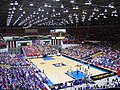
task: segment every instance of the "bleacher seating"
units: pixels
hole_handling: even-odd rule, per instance
[[[120,66],[120,57],[119,59],[120,55],[120,50],[113,50],[109,47],[104,47],[94,46],[94,45],[90,48],[87,47],[83,45],[81,46],[77,46],[66,48],[67,49],[63,50],[63,54],[64,54],[71,57],[78,59],[82,59],[87,62],[90,63],[91,63],[97,66],[102,66],[102,67],[117,71]],[[97,52],[101,52],[103,54],[96,56],[96,57],[92,59],[92,55],[93,57]]]
[[[58,55],[58,50],[55,49],[55,47],[49,44],[47,45],[44,44],[41,44],[37,45],[37,46],[41,56],[48,55],[49,56]]]
[[[7,53],[9,52],[1,52],[0,55],[0,90],[42,90],[40,89],[44,90],[48,90],[47,89],[44,85],[42,80],[45,79],[46,79],[46,77],[42,78],[44,77],[39,77],[36,75],[40,75],[42,73],[43,76],[43,73],[39,70],[38,72],[37,68],[33,65],[31,67],[31,64],[23,58],[22,59],[23,55],[21,55],[21,59],[18,59],[18,55],[11,55]]]
[[[39,56],[40,55],[36,47],[34,46],[24,46],[23,48],[27,57]]]
[[[106,49],[102,52],[104,52],[104,54],[95,58],[91,60],[91,62],[97,65],[102,66],[106,68],[113,69],[111,70],[116,70],[117,71],[120,66],[120,61],[119,63],[120,59],[119,57],[120,53],[120,50],[108,50]]]
[[[89,57],[94,54],[98,52],[99,52],[99,48],[98,48],[94,46],[71,46],[73,47],[69,47],[64,50],[63,51],[62,53],[66,54],[77,59],[81,59]]]

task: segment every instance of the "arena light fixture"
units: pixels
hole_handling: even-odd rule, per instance
[[[103,16],[104,14],[105,13],[100,13],[100,16]]]
[[[36,13],[34,10],[33,14],[35,15]]]
[[[11,17],[13,17],[13,14],[11,14]]]
[[[114,7],[111,3],[107,6],[110,8],[114,8]]]
[[[92,4],[91,0],[90,0],[86,2],[85,1],[85,5],[92,5]]]
[[[69,2],[73,3],[76,1],[72,0]]]
[[[44,15],[41,15],[41,17],[44,17]]]
[[[108,18],[105,16],[103,16],[103,18]]]
[[[95,12],[92,12],[92,15],[95,15]]]
[[[41,7],[40,9],[39,7],[38,11],[42,11]]]
[[[118,15],[116,14],[113,15],[116,17],[118,17]]]
[[[9,14],[11,14],[10,10],[8,13]]]
[[[23,17],[23,14],[19,15],[22,17]]]
[[[106,9],[103,11],[107,13],[107,9]]]
[[[21,17],[20,15],[19,18],[14,22],[13,26],[15,26],[15,25],[19,20]]]
[[[48,7],[48,4],[46,3],[45,2],[44,7]]]
[[[73,5],[73,9],[76,9],[75,5],[74,7]]]
[[[67,13],[69,12],[67,8],[64,12]]]
[[[46,12],[47,15],[50,13]]]
[[[15,4],[12,2],[9,4],[12,6]]]
[[[44,12],[44,9],[41,9],[42,12]]]
[[[61,8],[64,8],[64,5],[62,3]]]
[[[95,7],[93,11],[98,12],[99,10],[99,9]]]
[[[79,9],[78,5],[77,7],[76,5],[76,9]]]
[[[55,1],[59,1],[61,0],[57,0]]]
[[[84,4],[86,5],[91,5],[93,3],[89,2],[87,3]]]
[[[80,19],[77,17],[74,19],[77,21]]]
[[[98,20],[97,16],[96,18],[95,16],[95,20]]]
[[[18,2],[16,0],[14,4],[17,5],[18,5]]]
[[[76,13],[74,13],[73,16],[76,16]]]
[[[12,10],[11,6],[9,9],[10,10]]]
[[[21,11],[24,9],[21,7],[18,9]]]
[[[29,19],[31,17],[28,16],[27,18]]]
[[[88,21],[91,21],[91,17],[90,18],[89,16]]]
[[[27,12],[23,11],[23,15],[24,14]]]
[[[12,17],[12,13],[11,16],[7,18],[7,26],[9,26],[11,22],[13,15]]]
[[[34,16],[32,15],[31,13],[30,17]]]
[[[30,2],[30,6],[33,6],[33,2]]]
[[[10,17],[10,14],[7,16]]]
[[[52,17],[53,17],[52,13],[51,16]]]
[[[112,13],[117,13],[117,10],[113,10],[115,11],[112,11]]]
[[[14,11],[10,12],[13,14],[14,14]]]
[[[38,13],[40,12],[36,12],[36,15],[40,14]]]
[[[85,22],[85,20],[83,19],[80,21]]]
[[[67,17],[71,18],[73,16],[71,14]]]
[[[80,8],[77,6],[73,6],[73,9],[77,9],[76,10]]]
[[[60,13],[56,13],[56,15],[60,15]]]
[[[35,15],[32,16],[35,17]]]
[[[53,6],[49,5],[47,6],[50,8]]]
[[[99,18],[100,16],[101,15],[96,16]]]
[[[16,7],[14,5],[12,9],[15,10],[16,10]]]
[[[52,12],[55,12],[55,9],[53,9]]]

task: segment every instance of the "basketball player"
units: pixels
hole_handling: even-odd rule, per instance
[[[78,76],[79,70],[78,72],[78,68],[76,70]]]

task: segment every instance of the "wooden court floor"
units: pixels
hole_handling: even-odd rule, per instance
[[[72,69],[74,71],[78,69],[79,70],[82,72],[86,71],[85,70],[85,69],[89,71],[86,73],[91,74],[92,74],[92,76],[104,73],[105,72],[101,71],[98,69],[92,67],[91,66],[89,70],[88,67],[88,66],[83,64],[70,59],[62,56],[55,56],[51,58],[54,58],[54,60],[48,60],[46,61],[42,59],[44,58],[30,59],[32,63],[34,63],[37,67],[38,68],[42,71],[44,70],[45,75],[51,80],[52,83],[53,81],[53,84],[61,83],[65,83],[63,82],[74,80],[74,79],[69,76],[65,74],[68,70]],[[66,65],[67,66],[56,67],[52,64],[56,64],[57,63],[62,63]],[[80,66],[82,67],[79,67]]]

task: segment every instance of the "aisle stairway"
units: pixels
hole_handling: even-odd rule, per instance
[[[95,58],[101,55],[103,55],[103,52],[98,52],[90,56],[93,58]]]
[[[28,59],[29,57],[32,58],[30,57],[35,58],[40,56],[40,54],[38,50],[35,46],[26,46],[22,47],[22,49],[24,54]]]
[[[24,48],[22,46],[22,50],[25,57],[26,57],[26,54]]]

